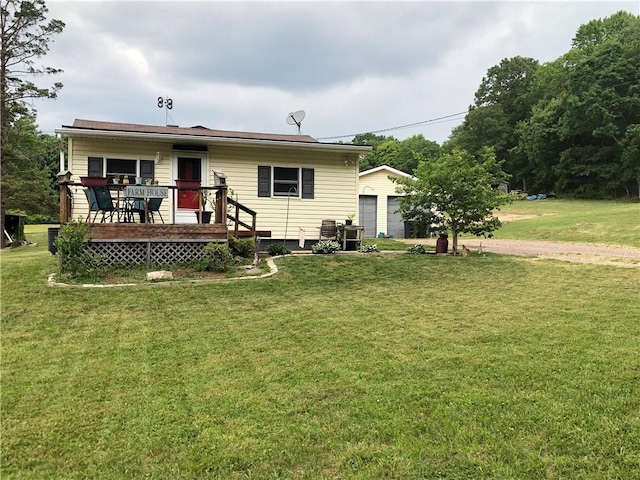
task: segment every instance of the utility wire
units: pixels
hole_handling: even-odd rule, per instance
[[[370,133],[374,134],[396,130],[429,124],[448,119],[462,115],[466,115],[467,111],[465,111],[436,118],[404,125],[382,129],[377,130],[373,131],[361,132],[353,134],[335,136],[323,137],[317,138],[317,140],[323,140],[345,138],[352,137],[363,134]]]

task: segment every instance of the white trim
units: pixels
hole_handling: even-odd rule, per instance
[[[382,165],[359,173],[360,177],[370,174],[385,170],[392,174],[408,178],[415,179],[414,176],[386,165]]]

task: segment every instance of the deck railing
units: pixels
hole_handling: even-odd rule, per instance
[[[79,198],[85,198],[82,194],[82,189],[87,188],[81,183],[73,182],[68,179],[68,176],[59,175],[60,199],[60,224],[66,224],[78,211],[74,212],[74,202]],[[198,193],[198,208],[196,211],[202,212],[206,209],[205,200],[210,197],[210,192],[214,192],[215,197],[212,203],[215,211],[214,223],[226,224],[227,220],[227,186],[202,186],[197,189]],[[172,199],[171,203],[173,223],[175,223],[176,216],[178,187],[173,185],[154,185],[152,187],[167,188]],[[120,197],[122,191],[128,186],[134,185],[114,184],[108,184],[107,187],[116,193],[118,203],[124,199]],[[91,206],[87,200],[86,211],[90,212]],[[198,216],[198,223],[202,218],[201,212]],[[241,206],[242,210],[249,211],[251,210]],[[253,223],[255,231],[255,217]]]

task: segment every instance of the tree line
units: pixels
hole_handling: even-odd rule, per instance
[[[55,99],[63,84],[57,82],[49,87],[43,87],[34,83],[31,79],[61,73],[60,69],[37,65],[37,61],[46,54],[54,37],[63,31],[65,24],[58,19],[47,19],[48,10],[44,0],[0,0],[0,160],[2,207],[8,211],[27,213],[33,221],[55,221],[58,215],[58,199],[56,175],[59,169],[59,154],[60,146],[54,136],[43,134],[36,125],[36,113],[31,104],[33,99],[42,98]]]
[[[412,174],[420,161],[430,161],[457,148],[480,158],[489,146],[510,177],[510,187],[531,193],[546,193],[587,198],[613,198],[621,196],[638,196],[640,188],[640,17],[621,11],[609,17],[591,21],[579,27],[568,52],[553,61],[543,64],[532,58],[516,57],[502,60],[498,65],[489,68],[478,89],[462,124],[454,129],[446,142],[441,146],[419,135],[400,141],[395,138],[366,134],[356,136],[352,141],[374,146],[361,165],[362,170],[385,164]]]

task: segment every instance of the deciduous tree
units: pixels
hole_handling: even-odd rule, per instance
[[[414,220],[420,225],[428,225],[435,220],[434,212],[438,212],[441,223],[440,228],[452,231],[453,251],[457,254],[458,235],[462,233],[470,233],[474,235],[489,235],[502,224],[494,214],[494,210],[510,201],[510,197],[492,186],[507,178],[491,149],[486,148],[481,151],[478,159],[468,152],[458,149],[443,154],[436,160],[429,162],[420,162],[415,172],[416,179],[403,178],[394,180],[399,184],[399,190],[406,195],[400,198],[400,211],[405,220]]]
[[[6,142],[15,121],[32,111],[27,101],[37,98],[55,98],[62,84],[58,82],[47,88],[36,85],[31,79],[37,76],[58,74],[63,70],[57,68],[36,66],[36,60],[45,55],[53,38],[64,30],[65,23],[56,19],[47,20],[48,10],[43,0],[0,0],[0,120],[2,131],[0,138],[0,151],[2,155],[1,169],[4,174],[4,162],[9,159],[18,160]]]

